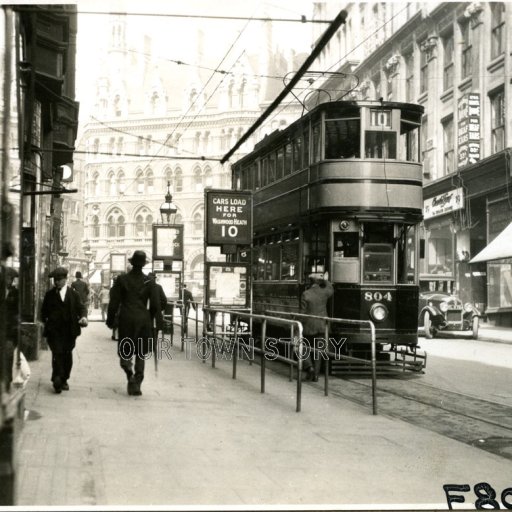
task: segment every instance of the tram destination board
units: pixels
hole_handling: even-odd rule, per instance
[[[250,245],[252,236],[252,193],[248,191],[210,190],[205,191],[206,215],[206,241],[207,245],[215,246],[222,245]]]

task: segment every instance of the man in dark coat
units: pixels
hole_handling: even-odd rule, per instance
[[[327,280],[327,276],[319,273],[309,275],[310,287],[303,292],[301,298],[301,313],[316,316],[327,317],[327,303],[329,299],[333,294],[333,285]],[[324,340],[325,345],[328,340],[325,340],[325,321],[320,319],[312,318],[307,318],[303,320],[303,331],[304,337],[308,340],[310,351],[308,356],[304,361],[304,368],[308,373],[309,379],[315,382],[318,381],[318,376],[320,369],[322,360],[319,354],[315,356],[313,349],[315,346],[315,338]]]
[[[45,324],[43,333],[46,338],[52,353],[52,381],[56,393],[61,393],[62,389],[69,390],[68,381],[73,364],[72,353],[76,343],[76,339],[81,333],[81,327],[87,326],[87,307],[82,303],[79,293],[66,285],[68,270],[63,267],[57,267],[50,275],[54,280],[54,288],[46,292],[42,306],[42,320]]]
[[[87,308],[89,305],[89,299],[90,291],[88,283],[82,280],[82,275],[80,271],[76,271],[75,276],[76,280],[71,284],[71,288],[72,288],[79,293],[82,302]]]
[[[148,278],[152,280],[155,288],[158,308],[154,313],[154,319],[153,326],[156,332],[155,337],[158,331],[163,330],[164,326],[163,314],[167,305],[167,298],[163,289],[161,285],[156,282],[156,274],[153,272],[148,273]]]
[[[146,253],[137,249],[129,260],[132,268],[128,273],[120,275],[116,280],[111,290],[106,324],[110,328],[114,327],[116,314],[119,309],[118,322],[118,354],[120,358],[120,365],[125,372],[128,380],[127,390],[129,395],[142,395],[140,388],[144,377],[145,358],[151,350],[153,333],[152,328],[152,318],[158,307],[154,282],[142,272],[142,268],[147,262]]]

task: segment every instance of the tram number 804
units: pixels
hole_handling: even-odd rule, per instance
[[[375,301],[379,302],[383,301],[392,302],[392,296],[391,292],[389,292],[383,293],[378,291],[374,292],[369,291],[365,292],[364,297],[366,301]]]
[[[232,238],[236,237],[238,234],[238,228],[235,226],[230,226],[226,229],[226,225],[222,225],[221,228],[221,235],[222,237],[226,237],[226,235]]]

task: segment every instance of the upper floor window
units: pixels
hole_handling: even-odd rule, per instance
[[[454,171],[454,136],[453,117],[451,116],[442,121],[443,139],[443,170],[445,175],[450,173]]]
[[[505,100],[504,91],[502,90],[490,96],[491,106],[491,124],[492,152],[495,153],[504,149],[505,145]]]
[[[146,192],[151,195],[154,191],[154,176],[152,171],[148,170],[146,174]]]
[[[420,47],[420,94],[426,93],[428,85],[428,53],[425,49],[421,49],[421,44]]]
[[[125,237],[125,218],[118,209],[114,209],[108,217],[107,220],[107,237],[111,238],[116,237]]]
[[[117,141],[117,153],[118,155],[122,155],[123,153],[123,137],[119,137]]]
[[[193,230],[195,234],[200,233],[202,232],[203,228],[203,220],[202,216],[200,212],[198,212],[194,215],[193,224]]]
[[[491,58],[495,58],[501,55],[504,51],[504,27],[505,19],[504,15],[505,11],[505,2],[493,2],[490,4],[491,8]]]
[[[202,172],[200,168],[196,168],[194,171],[194,188],[197,193],[203,189],[203,179]]]
[[[116,196],[117,192],[116,180],[115,176],[113,172],[112,171],[109,175],[109,195],[114,196]]]
[[[174,184],[175,182],[174,188],[176,192],[181,192],[183,189],[183,176],[182,172],[180,168],[177,168],[175,172],[175,177]]]
[[[99,219],[96,215],[92,217],[91,230],[91,235],[93,238],[97,238],[100,236],[100,232]]]
[[[117,189],[119,194],[123,194],[125,190],[125,176],[123,171],[119,171],[117,178]]]
[[[137,173],[136,178],[137,194],[143,194],[144,192],[144,179],[143,174],[141,170],[140,169]]]
[[[153,218],[151,214],[147,208],[143,208],[135,217],[135,236],[140,237],[147,237],[152,236],[152,230]]]
[[[205,187],[212,187],[213,185],[213,180],[211,168],[207,167],[205,170],[204,175],[204,181]]]
[[[472,72],[472,32],[469,21],[462,23],[461,26],[462,46],[461,55],[461,75],[463,79],[470,76]]]
[[[454,67],[453,57],[454,55],[454,43],[453,32],[443,37],[443,60],[444,58],[443,67],[443,90],[445,91],[453,87]]]
[[[405,94],[407,102],[412,102],[414,98],[414,62],[413,51],[404,56],[405,66]]]

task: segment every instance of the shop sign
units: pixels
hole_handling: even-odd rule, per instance
[[[425,200],[424,203],[424,219],[427,219],[441,215],[463,208],[464,201],[462,188],[458,188]]]
[[[479,161],[481,157],[480,152],[480,95],[477,93],[468,93],[461,97],[458,102],[458,129],[457,133],[458,141],[458,167],[462,167],[466,165],[475,163]]]

